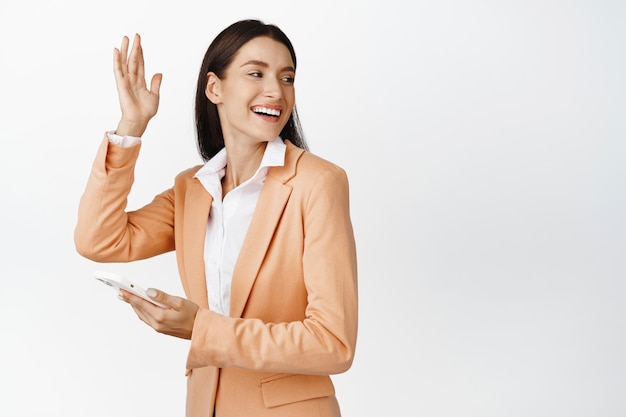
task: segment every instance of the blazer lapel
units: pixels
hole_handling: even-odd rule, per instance
[[[240,317],[242,313],[250,291],[281,215],[291,192],[292,188],[268,177],[261,193],[251,222],[234,269],[231,287],[231,300],[230,313],[231,317]]]
[[[208,308],[208,298],[205,271],[204,254],[204,247],[205,243],[207,222],[212,202],[212,197],[198,180],[193,178],[185,197],[184,212],[183,233],[184,239],[179,239],[177,243],[185,245],[182,249],[184,270],[183,284],[186,288],[191,298],[202,308]]]
[[[234,268],[231,286],[231,296],[230,317],[241,317],[250,292],[277,226],[292,190],[291,186],[285,183],[295,175],[296,162],[304,151],[286,141],[287,149],[284,166],[270,168],[264,185],[259,196],[255,211],[241,249],[238,259]]]

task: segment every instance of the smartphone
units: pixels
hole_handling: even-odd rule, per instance
[[[102,271],[96,271],[94,274],[95,278],[105,284],[118,290],[123,289],[144,299],[162,308],[169,308],[169,306],[156,302],[146,295],[146,290],[125,278],[115,273]]]

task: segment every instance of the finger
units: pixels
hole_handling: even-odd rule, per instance
[[[120,69],[124,75],[127,71],[127,61],[128,53],[129,39],[127,36],[123,36],[121,45],[119,50],[120,60]]]
[[[155,308],[160,309],[160,307],[158,307],[152,303],[134,294],[120,288],[119,293],[122,300],[130,304],[135,308],[139,308],[143,311],[147,311],[148,312]]]
[[[139,80],[143,76],[143,57],[141,45],[141,40],[139,35],[135,34],[131,50],[129,55],[128,64],[128,73],[137,76]]]
[[[121,57],[121,53],[119,49],[115,48],[114,47],[113,60],[113,69],[114,75],[116,82],[119,86],[125,76],[124,77],[124,72],[122,68]]]
[[[141,38],[139,34],[135,34],[135,40],[137,44],[136,55],[137,60],[136,65],[137,65],[136,72],[137,70],[137,75],[140,79],[144,79],[145,75],[144,60],[143,53],[143,49],[141,43]]]
[[[125,76],[126,70],[126,56],[128,45],[128,37],[124,36],[121,43],[120,48],[114,48],[113,59],[113,63],[114,75],[118,86],[122,81]]]
[[[179,297],[173,296],[154,288],[148,288],[145,293],[152,299],[158,302],[166,305],[176,310],[180,309],[182,305],[182,299]]]
[[[145,311],[139,306],[138,306],[131,304],[131,307],[135,313],[138,318],[143,322],[149,326],[154,328],[155,323],[154,322],[153,317]]]

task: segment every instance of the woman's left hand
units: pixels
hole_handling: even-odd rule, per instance
[[[169,335],[185,339],[191,339],[195,317],[199,309],[198,305],[187,299],[170,295],[162,291],[151,288],[147,290],[149,297],[160,303],[169,306],[169,308],[161,308],[133,294],[120,289],[120,299],[130,304],[139,318],[158,332]]]

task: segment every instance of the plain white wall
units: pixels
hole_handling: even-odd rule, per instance
[[[123,35],[142,34],[149,73],[164,72],[161,107],[146,134],[129,208],[139,207],[171,184],[176,173],[200,161],[195,152],[192,116],[195,78],[208,43],[226,24],[253,16],[278,25],[291,37],[298,55],[297,104],[312,151],[346,168],[351,181],[352,212],[359,253],[361,322],[357,355],[352,370],[335,378],[338,396],[345,416],[623,416],[626,412],[625,260],[626,238],[626,80],[626,3],[617,0],[557,1],[322,1],[305,3],[162,1],[57,2],[3,0],[0,4],[0,205],[2,212],[0,294],[0,416],[183,416],[187,342],[159,335],[137,320],[131,310],[91,276],[95,269],[111,269],[178,295],[182,292],[172,254],[132,264],[99,265],[77,256],[72,239],[78,201],[103,132],[115,127],[119,114],[111,65],[112,51]]]

